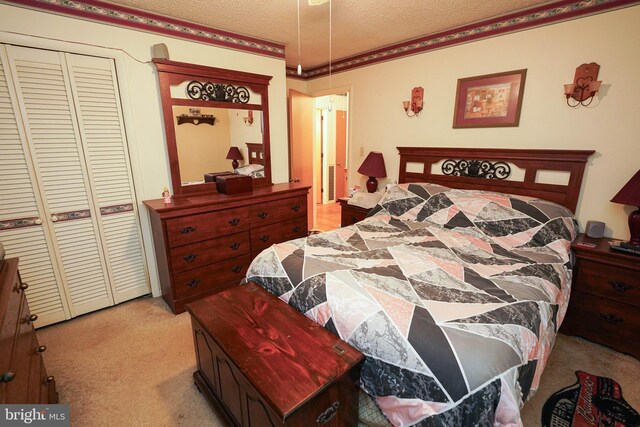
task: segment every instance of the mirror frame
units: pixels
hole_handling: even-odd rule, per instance
[[[207,108],[218,108],[262,111],[263,131],[262,139],[264,163],[264,178],[253,178],[253,186],[261,186],[272,185],[270,154],[270,135],[268,101],[268,89],[271,76],[250,73],[160,59],[153,59],[158,75],[170,169],[172,185],[174,196],[192,196],[201,193],[217,192],[215,183],[205,183],[182,186],[174,122],[173,106],[185,106]],[[261,102],[259,104],[198,100],[184,98],[171,98],[171,87],[193,80],[245,86],[253,92],[260,95]]]

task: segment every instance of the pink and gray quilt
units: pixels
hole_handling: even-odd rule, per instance
[[[372,397],[391,423],[397,426],[521,426],[520,408],[536,389],[568,304],[571,278],[570,244],[578,230],[572,213],[562,206],[539,199],[488,192],[451,189],[434,184],[402,184],[391,187],[366,220],[350,226],[272,246],[254,260],[247,273],[247,280],[255,281],[362,352],[366,357],[361,373],[361,388]]]

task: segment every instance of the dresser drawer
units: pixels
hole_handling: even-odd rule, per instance
[[[640,307],[640,274],[636,272],[623,269],[618,267],[600,263],[589,260],[580,260],[580,265],[575,280],[575,288],[581,291],[611,299]]]
[[[299,196],[250,206],[250,218],[252,228],[274,223],[297,217],[306,216],[307,210],[307,200],[306,196]]]
[[[167,233],[170,247],[182,245],[248,230],[249,228],[249,211],[247,207],[223,210],[213,212],[170,219],[166,221]]]
[[[571,296],[571,300],[567,314],[567,318],[572,322],[581,324],[590,331],[590,337],[597,337],[596,341],[601,342],[607,339],[608,334],[615,335],[633,340],[637,340],[640,335],[640,316],[636,307],[631,306],[581,292],[574,292]]]
[[[18,327],[15,341],[14,354],[12,362],[10,367],[10,371],[15,373],[15,377],[10,382],[6,384],[6,398],[4,403],[9,404],[23,403],[28,401],[29,376],[30,366],[30,356],[33,350],[32,345],[35,335],[26,299],[22,298],[22,305],[18,319]]]
[[[239,284],[246,272],[250,263],[250,257],[246,255],[215,263],[199,268],[180,273],[174,275],[175,279],[175,298],[180,299],[203,293],[210,293],[217,288],[224,289],[226,284],[234,282]]]
[[[230,258],[250,253],[250,235],[248,231],[243,232],[174,248],[170,250],[173,272],[177,273],[197,268],[216,262]]]
[[[11,370],[10,365],[14,351],[14,337],[18,331],[17,329],[19,324],[18,319],[25,300],[24,291],[17,291],[17,285],[13,285],[9,295],[8,306],[1,320],[0,335],[0,374]]]
[[[251,230],[251,250],[254,254],[274,244],[297,238],[307,236],[307,223],[306,216],[274,224],[261,227]]]

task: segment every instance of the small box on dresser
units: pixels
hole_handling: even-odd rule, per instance
[[[571,294],[568,311],[560,331],[569,335],[577,335],[636,357],[640,359],[640,257],[612,251],[608,248],[614,239],[605,238],[593,239],[581,234],[572,245],[576,258],[576,264],[574,268]],[[596,244],[591,248],[583,244]]]

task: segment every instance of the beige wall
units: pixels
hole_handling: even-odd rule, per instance
[[[107,53],[116,57],[120,88],[122,92],[123,108],[135,184],[138,201],[160,198],[163,187],[170,187],[170,175],[157,78],[154,66],[149,62],[151,58],[151,46],[158,43],[166,43],[172,60],[269,75],[273,76],[269,89],[270,128],[271,138],[273,182],[285,182],[288,178],[288,157],[278,153],[287,153],[286,82],[284,60],[172,38],[159,35],[32,10],[0,3],[0,41],[79,53],[96,54]],[[152,287],[156,296],[159,292],[152,239],[147,214],[143,205],[139,203],[142,230]]]
[[[640,166],[640,80],[640,5],[621,10],[426,53],[333,75],[332,87],[351,87],[351,102],[349,183],[364,185],[366,179],[355,172],[363,159],[359,154],[360,147],[364,147],[364,153],[374,150],[383,152],[389,177],[397,179],[399,160],[396,146],[451,146],[571,149],[596,149],[588,165],[577,212],[582,228],[588,219],[604,220],[607,224],[606,234],[628,239],[627,215],[633,209],[608,202]],[[528,68],[520,126],[509,128],[453,129],[452,124],[457,78],[512,70]],[[586,62],[597,62],[601,65],[599,77],[603,82],[601,92],[590,108],[568,108],[563,93],[563,84],[572,82],[576,66]],[[425,93],[425,109],[419,118],[406,118],[401,102],[409,99],[413,86],[423,86]],[[288,85],[311,94],[328,90],[328,77],[307,82],[306,87],[289,80]]]

